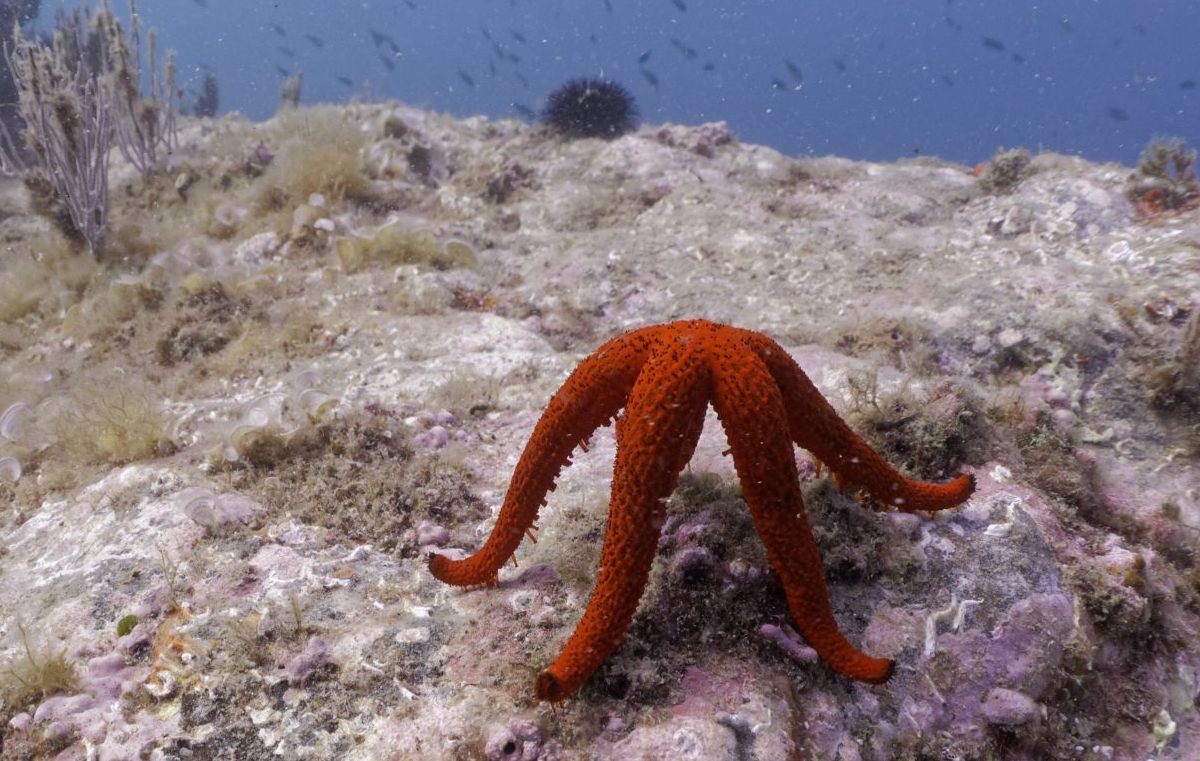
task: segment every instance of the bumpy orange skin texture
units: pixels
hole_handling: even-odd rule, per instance
[[[974,492],[974,479],[968,474],[939,485],[904,478],[848,427],[780,345],[761,334],[700,319],[641,328],[610,340],[582,362],[550,401],[520,458],[494,530],[479,552],[460,561],[434,554],[429,569],[440,580],[456,586],[496,585],[498,570],[516,550],[573,450],[624,409],[616,424],[617,448],[610,509],[595,590],[578,626],[555,662],[534,679],[537,699],[560,702],[575,693],[620,643],[643,593],[664,520],[666,502],[697,445],[708,403],[712,404],[724,428],[745,499],[772,566],[781,579],[793,619],[806,640],[833,669],[851,679],[874,684],[888,680],[895,663],[861,653],[841,632],[831,612],[821,558],[804,510],[792,444],[808,450],[845,482],[861,485],[879,502],[907,512],[941,510],[959,505]]]

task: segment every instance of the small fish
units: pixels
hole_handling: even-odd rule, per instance
[[[386,46],[394,52],[399,52],[399,46],[391,36],[372,28],[368,30],[372,39],[373,43],[376,47]]]
[[[995,38],[985,36],[982,40],[982,47],[999,52],[1002,52],[1006,49],[1006,45],[1001,41]]]
[[[1190,90],[1194,90],[1197,86],[1197,81],[1194,79],[1189,79],[1179,82],[1177,86],[1179,89]]]
[[[527,39],[525,35],[516,30],[510,30],[510,34],[513,39],[518,43],[523,45],[527,43]]]
[[[310,34],[305,34],[304,37],[307,41],[315,47],[321,49],[325,47],[325,41],[317,36]]]
[[[652,54],[652,50],[648,49],[639,55],[637,59],[639,65],[643,65],[650,59]]]
[[[522,61],[521,57],[517,54],[510,52],[506,52],[503,57],[506,61],[507,60],[512,63],[518,64]]]
[[[489,42],[493,43],[495,45],[494,39],[490,32],[487,28],[481,28],[481,32],[484,38]]]
[[[1014,53],[1011,57],[1014,62],[1019,64],[1023,64],[1026,60],[1025,56],[1018,53]]]
[[[278,74],[282,77],[286,78],[291,76],[290,71],[282,66],[276,65],[275,68]]]
[[[1059,20],[1058,24],[1061,30],[1066,33],[1070,33],[1074,32],[1074,28],[1070,21],[1068,17],[1064,17]]]
[[[207,4],[207,0],[193,0],[195,4],[202,8],[207,9],[208,5]]]
[[[589,40],[593,45],[598,44],[598,38],[594,33],[590,33],[592,34],[589,34]]]
[[[417,4],[412,0],[404,0],[404,4],[411,10],[417,10]]]
[[[291,58],[295,58],[295,52],[290,48],[286,46],[280,45],[276,47],[279,51],[287,57]]]
[[[494,78],[498,75],[498,71],[494,59],[489,59],[488,63],[489,71],[489,77]]]
[[[772,78],[771,83],[774,89],[781,91],[786,91],[790,89],[787,83],[778,78]]]
[[[706,62],[701,68],[706,72],[714,72],[716,68],[715,64],[712,62]]]
[[[463,82],[466,85],[471,88],[475,88],[476,84],[473,78],[461,69],[457,72],[459,77]]]
[[[287,31],[281,26],[277,24],[273,23],[269,25],[278,36],[283,37],[287,37]]]
[[[795,63],[788,59],[784,59],[784,63],[789,72],[798,85],[803,82],[803,75],[801,70]]]
[[[536,112],[528,105],[521,103],[511,103],[512,107],[515,111],[526,119],[531,121],[536,120],[537,116]]]
[[[831,62],[835,69],[839,72],[843,73],[847,70],[847,66],[843,59],[838,58],[834,58]]]
[[[943,84],[948,87],[953,87],[955,84],[955,80],[949,75],[943,75],[942,80]]]
[[[696,50],[678,38],[671,38],[671,44],[688,60],[696,58],[698,54]]]
[[[644,78],[655,90],[657,92],[659,88],[659,79],[652,71],[642,68],[640,70]]]
[[[683,0],[672,0],[672,4],[679,10],[682,12],[687,12],[687,7]]]
[[[336,78],[338,82],[347,87],[351,87],[354,83],[352,79],[348,77],[344,76],[338,76]]]
[[[604,0],[604,5],[606,10],[609,14],[613,14],[614,10],[612,5],[611,0]]]
[[[395,68],[395,64],[391,57],[380,54],[379,59],[383,66],[390,72],[394,72]]]
[[[1130,117],[1129,113],[1124,109],[1119,107],[1109,107],[1106,112],[1110,118],[1116,121],[1128,121]]]
[[[529,88],[530,84],[528,80],[520,71],[514,72],[514,77],[527,89]]]
[[[1142,23],[1136,23],[1134,27],[1136,33],[1141,36],[1146,36],[1147,33],[1145,25]]]

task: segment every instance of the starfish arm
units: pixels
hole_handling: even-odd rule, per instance
[[[765,547],[769,561],[782,582],[793,619],[807,641],[832,668],[846,677],[869,683],[882,683],[891,676],[894,662],[865,655],[846,639],[833,617],[827,591],[822,561],[805,514],[790,434],[781,423],[785,419],[784,398],[761,357],[750,352],[714,351],[718,365],[713,368],[715,390],[713,404],[725,430],[746,502]]]
[[[643,331],[635,331],[608,341],[582,362],[553,396],[536,425],[516,467],[493,531],[483,546],[470,557],[456,561],[436,553],[429,558],[430,571],[439,580],[457,586],[496,585],[499,570],[514,553],[535,520],[561,469],[566,466],[575,447],[583,444],[596,429],[609,423],[622,407],[648,355],[653,342]]]
[[[696,446],[702,428],[708,397],[707,370],[695,352],[659,352],[647,362],[630,396],[626,412],[616,425],[617,452],[612,485],[611,503],[595,589],[578,626],[553,664],[536,677],[534,688],[537,699],[559,702],[573,695],[618,646],[636,610],[645,587],[665,517],[667,501]]]
[[[845,423],[789,354],[772,339],[749,331],[740,331],[766,365],[781,393],[791,435],[796,444],[810,452],[845,481],[863,486],[878,501],[906,512],[942,510],[959,505],[973,493],[975,486],[973,477],[966,473],[946,483],[930,483],[907,478],[889,464]]]

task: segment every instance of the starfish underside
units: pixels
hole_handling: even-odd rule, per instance
[[[792,618],[805,638],[829,665],[844,676],[868,683],[882,683],[892,675],[893,661],[864,655],[843,636],[831,612],[821,558],[805,514],[793,449],[794,442],[830,468],[842,482],[859,484],[878,501],[904,511],[939,510],[962,504],[975,488],[970,474],[939,485],[904,478],[849,428],[794,361],[777,343],[761,334],[699,319],[637,329],[608,341],[580,364],[550,401],[519,461],[492,535],[474,555],[461,560],[432,555],[429,568],[436,578],[455,586],[495,585],[499,568],[513,555],[574,449],[625,410],[616,423],[617,448],[609,514],[595,590],[576,629],[556,661],[535,678],[535,697],[558,702],[572,695],[617,647],[632,619],[648,579],[669,497],[697,444],[709,402],[723,425],[745,499],[771,565],[782,581]]]

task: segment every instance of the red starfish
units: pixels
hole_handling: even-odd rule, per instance
[[[862,485],[876,500],[904,511],[940,510],[961,504],[975,490],[972,476],[964,475],[940,485],[903,478],[846,425],[790,356],[775,342],[761,334],[699,319],[637,329],[608,341],[580,364],[550,401],[518,463],[497,522],[483,548],[462,561],[434,554],[429,570],[441,581],[458,586],[497,584],[497,574],[533,524],[561,468],[568,464],[571,452],[625,408],[616,425],[617,450],[608,520],[595,590],[578,627],[555,662],[535,678],[535,697],[556,702],[571,696],[619,645],[642,596],[665,517],[666,503],[699,440],[707,405],[711,402],[725,430],[744,497],[766,549],[768,560],[781,579],[794,622],[818,654],[843,676],[869,683],[882,683],[892,675],[893,661],[867,656],[852,645],[839,630],[829,605],[821,557],[806,519],[792,444],[806,448],[844,481]]]

